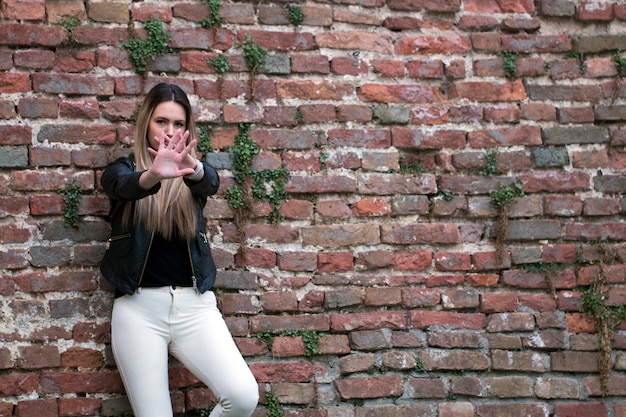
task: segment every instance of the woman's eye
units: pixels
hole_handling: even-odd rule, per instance
[[[185,124],[181,122],[179,122],[175,124],[177,128],[178,127],[182,127],[180,128],[184,127]]]

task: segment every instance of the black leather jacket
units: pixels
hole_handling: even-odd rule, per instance
[[[122,223],[122,215],[126,206],[134,210],[134,202],[159,191],[160,183],[147,191],[139,186],[140,172],[135,171],[133,155],[120,158],[108,165],[102,175],[101,183],[111,202],[110,216],[111,220],[111,233],[106,251],[100,267],[103,276],[118,290],[131,296],[140,285],[152,240],[153,234],[145,229],[142,223],[134,225],[126,230]],[[193,275],[192,280],[200,293],[213,289],[216,273],[216,268],[211,254],[203,212],[208,196],[216,193],[219,186],[219,177],[215,169],[203,161],[204,175],[200,181],[195,182],[184,179],[185,184],[189,187],[194,198],[197,216],[196,238],[188,242],[189,252]]]

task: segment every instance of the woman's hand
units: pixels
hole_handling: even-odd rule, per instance
[[[181,176],[193,174],[197,163],[196,159],[192,157],[189,153],[193,148],[196,142],[195,139],[186,144],[187,139],[189,136],[189,131],[182,132],[178,129],[170,139],[164,132],[160,137],[155,137],[159,142],[158,151],[148,147],[148,151],[154,158],[152,165],[148,170],[143,173],[140,179],[140,184],[142,188],[149,189],[163,179],[181,177]]]

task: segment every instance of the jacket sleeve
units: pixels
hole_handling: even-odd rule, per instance
[[[122,157],[111,163],[105,169],[101,178],[101,183],[104,190],[108,197],[114,200],[132,201],[141,199],[157,192],[161,186],[160,182],[148,190],[142,188],[139,184],[139,178],[143,172],[135,172],[133,161],[131,157]]]
[[[201,161],[204,168],[204,177],[199,181],[192,181],[183,177],[184,181],[189,187],[191,192],[194,197],[205,198],[208,196],[213,195],[217,192],[220,184],[219,176],[216,170],[210,165],[207,162]]]

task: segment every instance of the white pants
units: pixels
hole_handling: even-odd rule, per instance
[[[210,388],[218,402],[209,417],[251,417],[259,399],[258,384],[238,349],[217,306],[215,295],[211,290],[199,295],[193,288],[160,287],[141,289],[132,296],[126,295],[115,299],[112,315],[112,350],[135,417],[169,417],[173,416],[168,380],[168,353],[177,359],[199,379]]]

